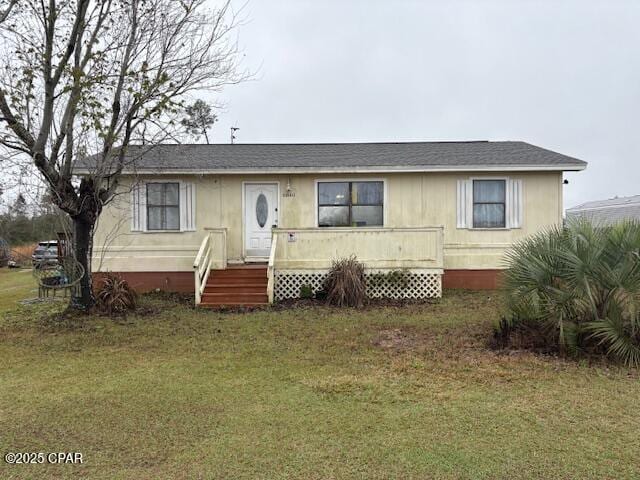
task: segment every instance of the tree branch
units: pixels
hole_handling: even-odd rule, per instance
[[[9,16],[14,6],[17,4],[18,0],[10,0],[9,4],[4,10],[0,11],[0,23],[3,23]]]

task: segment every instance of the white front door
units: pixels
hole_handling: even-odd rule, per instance
[[[245,231],[245,257],[268,257],[270,253],[271,243],[271,229],[278,226],[278,185],[273,183],[266,183],[264,184],[245,184],[245,223],[244,227]]]

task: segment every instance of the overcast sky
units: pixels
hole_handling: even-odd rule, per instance
[[[238,142],[320,142],[448,140],[522,140],[590,162],[587,171],[566,175],[571,183],[565,187],[565,208],[591,199],[640,194],[640,143],[638,139],[640,100],[640,1],[530,0],[355,1],[251,0],[245,10],[248,22],[239,29],[239,41],[245,53],[245,65],[260,72],[254,81],[227,88],[218,98],[227,105],[214,129],[215,142],[229,142],[229,126],[239,126]]]

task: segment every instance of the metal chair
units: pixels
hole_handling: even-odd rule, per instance
[[[83,266],[73,257],[64,257],[54,262],[45,262],[38,265],[33,269],[33,275],[36,279],[38,283],[38,294],[39,298],[43,298],[51,296],[56,297],[58,292],[62,292],[65,298],[68,294],[72,295],[79,294],[79,284],[85,272]]]

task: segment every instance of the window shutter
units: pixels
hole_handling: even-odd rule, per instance
[[[522,180],[518,179],[509,179],[507,183],[507,196],[506,203],[507,217],[506,228],[521,228],[523,220],[523,191]]]
[[[457,181],[456,223],[458,229],[471,228],[472,222],[472,208],[473,210],[472,201],[473,196],[472,187],[472,181],[468,179],[461,179]]]
[[[180,213],[181,231],[196,231],[195,214],[195,183],[191,182],[181,182],[180,195]]]
[[[141,182],[137,182],[132,186],[131,193],[131,231],[144,231],[146,228],[146,193],[145,184]]]

